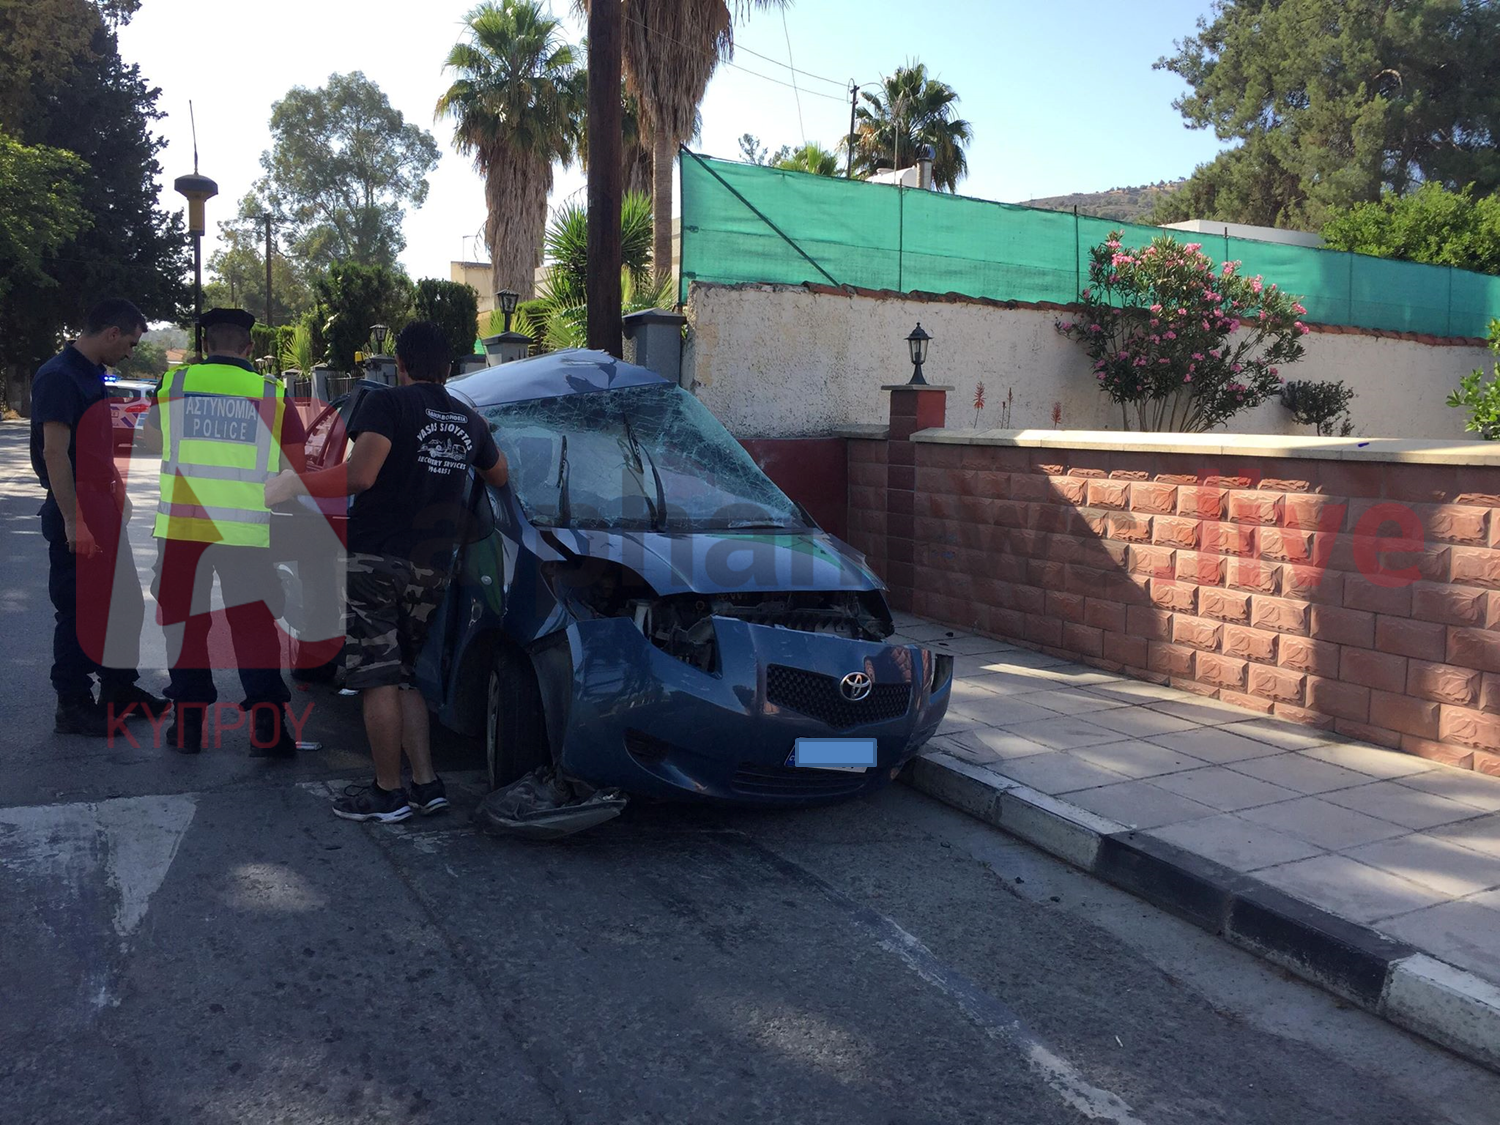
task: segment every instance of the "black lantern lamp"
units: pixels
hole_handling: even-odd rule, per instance
[[[496,295],[498,306],[502,312],[504,318],[503,331],[507,333],[511,331],[512,318],[516,310],[519,298],[519,294],[515,291],[506,289],[499,291]]]
[[[383,324],[377,324],[372,326],[370,330],[375,346],[375,354],[380,355],[384,355],[384,344],[389,332],[388,326]]]
[[[908,384],[923,386],[928,385],[923,375],[922,368],[927,356],[928,346],[932,337],[918,323],[916,327],[906,338],[914,368],[913,373]]]

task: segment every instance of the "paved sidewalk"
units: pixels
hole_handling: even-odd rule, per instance
[[[925,774],[941,766],[960,787],[971,781],[994,790],[992,819],[999,823],[1002,792],[1013,806],[1026,793],[1032,805],[1092,829],[1095,840],[1119,836],[1131,848],[1206,859],[1223,886],[1271,887],[1359,928],[1352,933],[1387,937],[1392,961],[1415,950],[1478,976],[1500,996],[1500,780],[1251,712],[1183,691],[1122,677],[907,615],[897,615],[898,635],[955,656],[955,681],[947,721],[925,751]],[[965,762],[962,778],[948,767]]]

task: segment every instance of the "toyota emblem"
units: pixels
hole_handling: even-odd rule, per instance
[[[863,671],[849,673],[840,681],[840,691],[844,698],[851,702],[858,702],[863,700],[870,694],[873,684],[872,677]]]

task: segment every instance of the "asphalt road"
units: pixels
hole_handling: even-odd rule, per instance
[[[352,826],[327,814],[328,792],[365,774],[355,701],[314,690],[308,735],[326,746],[289,764],[249,760],[242,730],[199,757],[51,734],[50,607],[21,425],[0,423],[0,715],[0,1123],[16,1122],[702,1122],[1311,1123],[1496,1125],[1500,1077],[1456,1059],[948,809],[900,787],[863,802],[793,814],[641,806],[592,833],[550,846],[495,840],[474,833],[467,816],[479,794],[475,748],[446,738],[440,753],[458,799],[453,813],[391,827]],[[163,685],[161,637],[147,624],[146,683]]]

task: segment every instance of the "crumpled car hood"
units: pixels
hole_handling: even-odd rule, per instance
[[[631,530],[555,529],[544,534],[573,554],[617,562],[637,572],[660,595],[795,591],[866,591],[884,587],[853,549],[823,531],[744,531],[664,533]]]

